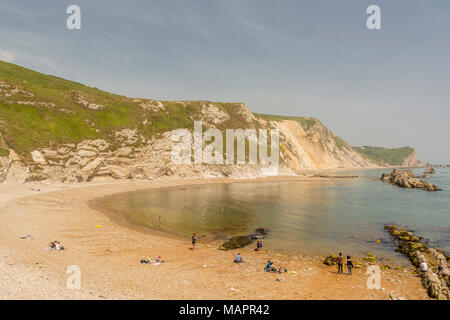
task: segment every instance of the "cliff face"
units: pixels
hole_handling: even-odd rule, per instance
[[[404,167],[418,167],[420,164],[417,158],[417,154],[415,150],[413,150],[413,152],[408,156],[404,159],[401,166]]]
[[[344,141],[335,135],[317,120],[312,118],[301,118],[292,120],[274,119],[270,120],[264,119],[258,119],[263,126],[275,127],[279,129],[281,137],[280,148],[285,157],[287,165],[294,170],[315,169],[357,168],[364,168],[376,166],[375,164],[366,159],[360,154],[356,152]]]
[[[171,153],[175,144],[171,139],[174,130],[167,131],[150,138],[144,136],[136,129],[124,129],[113,133],[111,139],[100,139],[84,140],[77,143],[66,143],[34,149],[30,153],[30,161],[25,157],[21,157],[11,148],[9,156],[0,158],[0,179],[20,182],[31,181],[53,180],[71,183],[103,179],[156,179],[163,177],[176,179],[206,177],[256,178],[271,175],[263,166],[246,164],[240,165],[174,164],[171,158]],[[272,120],[258,119],[241,103],[235,114],[228,114],[213,103],[205,103],[201,110],[208,110],[198,115],[207,128],[219,126],[238,114],[247,124],[246,129],[278,128],[280,135],[280,163],[278,175],[295,175],[299,170],[310,169],[359,168],[374,166],[342,140],[335,136],[317,120],[312,119],[312,124],[305,126],[301,122],[292,120]]]
[[[224,133],[228,129],[279,129],[280,153],[279,175],[294,175],[300,170],[311,169],[358,168],[373,167],[376,163],[351,147],[344,141],[336,136],[316,119],[260,115],[254,114],[242,103],[220,103],[205,101],[159,101],[148,99],[134,99],[112,94],[55,77],[45,75],[0,61],[0,181],[14,181],[19,182],[49,180],[68,182],[78,182],[102,179],[140,179],[214,177],[253,178],[267,176],[275,173],[260,165],[243,164],[239,165],[213,164],[175,164],[170,157],[175,144],[171,138],[176,129],[185,128],[192,133],[195,121],[202,121],[204,130],[215,128]],[[414,163],[415,155],[404,160],[409,164]]]

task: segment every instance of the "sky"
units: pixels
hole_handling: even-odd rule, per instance
[[[252,112],[283,115],[316,117],[336,134],[355,146],[367,145],[389,147],[413,146],[417,150],[419,159],[425,162],[450,164],[450,58],[450,1],[434,0],[341,0],[147,0],[143,1],[93,0],[0,0],[0,59],[45,73],[54,75],[127,96],[167,100],[205,100],[246,103]],[[81,8],[81,30],[70,30],[66,28],[67,7],[74,4]],[[374,4],[381,8],[381,30],[369,30],[366,25],[368,6]]]

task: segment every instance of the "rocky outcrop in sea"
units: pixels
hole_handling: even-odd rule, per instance
[[[382,174],[381,179],[384,182],[396,185],[403,188],[414,188],[421,189],[427,191],[438,191],[440,190],[437,186],[426,181],[420,180],[416,178],[411,170],[406,170],[394,169],[392,173],[388,174]]]
[[[432,167],[428,167],[424,172],[424,174],[435,174],[436,172],[434,168]]]

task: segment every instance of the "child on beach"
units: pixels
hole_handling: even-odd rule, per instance
[[[338,258],[338,274],[343,274],[343,260],[342,253],[339,253]]]
[[[257,246],[256,251],[258,251],[262,250],[262,241],[260,240],[257,241]]]
[[[348,274],[351,275],[352,275],[352,270],[353,264],[350,256],[347,256],[347,262]]]

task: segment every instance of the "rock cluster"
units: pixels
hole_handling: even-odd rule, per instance
[[[384,183],[385,182],[396,185],[403,188],[416,188],[428,191],[439,191],[440,189],[435,185],[422,180],[416,178],[411,170],[406,170],[394,169],[392,173],[388,174],[382,174],[381,179]]]
[[[421,261],[426,261],[429,268],[427,272],[421,274],[423,287],[425,287],[430,297],[442,300],[450,300],[450,270],[448,267],[448,259],[442,251],[432,248],[423,243],[420,238],[414,235],[412,231],[407,231],[394,225],[386,225],[385,228],[395,240],[398,245],[398,251],[408,256],[414,266],[419,268]],[[442,261],[444,266],[443,270],[438,275],[436,271],[439,261]]]
[[[241,248],[246,246],[252,243],[254,241],[252,240],[260,239],[264,238],[264,237],[269,231],[269,230],[262,228],[257,228],[253,234],[247,235],[235,236],[228,240],[223,244],[221,245],[219,249],[224,250],[231,250]]]
[[[436,172],[434,168],[433,167],[429,167],[425,169],[424,174],[435,174]]]
[[[220,249],[223,250],[231,250],[241,248],[246,246],[252,243],[252,241],[250,237],[248,236],[235,236],[230,239],[223,244],[221,245]]]
[[[327,266],[337,265],[338,261],[338,257],[335,255],[331,255],[327,256],[324,260],[324,264],[329,265]]]

